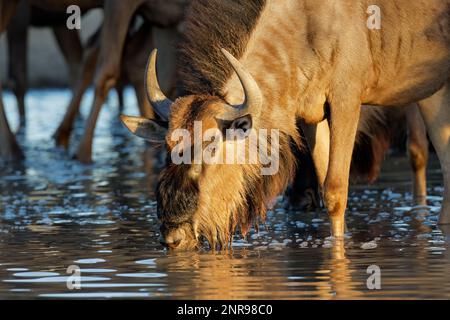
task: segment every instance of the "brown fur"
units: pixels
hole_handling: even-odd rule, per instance
[[[299,117],[311,129],[307,133],[315,164],[320,170],[319,182],[324,192],[324,201],[330,216],[332,235],[342,239],[344,235],[344,215],[347,203],[350,167],[358,126],[361,105],[403,106],[420,100],[421,112],[441,160],[445,180],[444,223],[450,221],[449,189],[450,151],[448,147],[450,118],[448,110],[450,86],[447,82],[450,68],[450,46],[448,8],[450,1],[410,2],[406,0],[377,0],[383,12],[383,31],[368,29],[366,8],[372,3],[367,0],[318,1],[310,0],[267,1],[258,18],[250,22],[245,35],[229,40],[230,31],[220,22],[227,6],[239,7],[241,3],[230,1],[217,2],[207,11],[189,11],[187,20],[194,24],[208,24],[210,28],[197,28],[204,32],[197,41],[195,32],[186,31],[190,41],[183,44],[182,51],[192,50],[181,59],[181,66],[194,73],[195,79],[182,72],[185,93],[209,93],[221,99],[220,103],[212,100],[208,107],[219,116],[224,103],[233,105],[242,103],[244,97],[241,81],[218,53],[220,47],[230,50],[245,70],[252,75],[262,94],[262,111],[257,113],[258,120],[256,129],[281,129],[282,134],[299,141],[296,123]],[[257,171],[243,164],[233,167],[212,166],[205,169],[199,177],[199,204],[193,220],[206,228],[206,236],[214,238],[226,237],[224,226],[240,223],[244,232],[248,224],[245,217],[238,221],[234,218],[238,209],[247,199],[247,181],[252,181],[252,189],[262,185],[253,176]],[[195,96],[176,100],[172,106],[170,122],[171,129],[184,126],[182,119]],[[286,142],[280,152],[282,156],[290,154]],[[249,13],[241,10],[237,16],[244,17]],[[212,122],[209,116],[197,120]],[[201,8],[202,1],[198,0],[193,3]],[[376,149],[385,148],[382,144]]]
[[[158,218],[166,225],[178,225],[185,222],[190,222],[198,204],[198,181],[189,176],[189,165],[174,165],[169,163],[167,168],[161,175],[157,189]],[[167,159],[171,159],[169,155]]]
[[[229,165],[230,164],[203,165],[200,176],[193,178],[192,167],[188,169],[185,165],[175,166],[169,162],[168,167],[161,173],[158,191],[158,213],[163,224],[163,231],[168,225],[186,222],[189,218],[195,225],[195,232],[205,237],[213,248],[220,247],[225,248],[233,233],[239,228],[244,235],[252,225],[257,226],[259,222],[265,220],[265,214],[271,201],[286,189],[294,176],[296,165],[296,151],[301,148],[300,138],[297,134],[293,136],[281,130],[279,139],[280,149],[279,170],[277,174],[270,176],[264,176],[260,175],[261,164]],[[221,112],[221,101],[217,97],[206,95],[196,95],[179,99],[172,107],[172,116],[169,129],[168,137],[172,136],[170,131],[179,128],[188,129],[193,137],[193,122],[201,119],[204,131],[212,128],[219,128],[215,119]],[[168,148],[169,156],[176,143],[168,140]],[[272,124],[262,122],[261,127],[271,129]]]
[[[183,5],[183,0],[158,1],[142,0],[135,0],[131,1],[110,1],[105,6],[105,20],[100,31],[97,38],[87,51],[72,99],[63,120],[54,135],[56,143],[68,149],[73,122],[78,111],[83,94],[90,84],[94,81],[95,91],[94,101],[83,138],[78,148],[76,158],[83,162],[91,162],[92,142],[98,114],[105,100],[110,89],[117,84],[122,85],[129,82],[134,86],[137,96],[141,114],[149,117],[153,115],[152,111],[147,100],[143,82],[147,57],[156,40],[152,38],[154,24],[174,29],[173,25],[180,21]],[[147,21],[138,31],[131,35],[129,30],[132,19],[138,13],[148,8],[143,14]],[[164,78],[165,87],[174,87],[174,75],[167,71]],[[169,50],[162,50],[166,55]]]
[[[83,47],[77,30],[68,30],[66,26],[67,17],[59,13],[54,12],[31,6],[28,1],[22,1],[19,6],[16,14],[8,27],[7,34],[8,45],[9,69],[9,75],[11,82],[11,87],[16,97],[18,104],[21,125],[25,124],[25,96],[28,89],[27,72],[27,62],[28,48],[27,44],[28,34],[28,29],[30,26],[41,27],[50,27],[52,28],[60,49],[67,63],[70,73],[70,83],[74,84],[79,66],[81,62]]]
[[[243,55],[251,34],[264,7],[265,2],[217,1],[212,4],[208,1],[193,1],[187,13],[186,30],[180,49],[178,64],[180,72],[181,87],[183,94],[208,94],[212,97],[204,96],[204,104],[193,101],[177,102],[172,108],[171,128],[192,128],[193,121],[200,120],[205,121],[213,115],[207,110],[212,104],[221,102],[216,97],[221,98],[228,81],[233,74],[233,70],[220,51],[220,47],[226,48],[237,58]],[[288,126],[282,130],[280,140],[280,171],[275,176],[260,176],[259,165],[221,166],[213,177],[204,178],[199,182],[200,198],[196,216],[198,232],[208,239],[212,247],[225,245],[238,226],[244,235],[252,224],[257,225],[259,220],[264,220],[269,202],[285,190],[293,178],[297,162],[296,152],[303,148],[295,123],[292,131]],[[383,115],[379,110],[367,109],[361,119],[359,139],[362,145],[374,147],[365,167],[357,168],[359,174],[364,173],[373,178],[377,173],[377,167],[381,161],[382,154],[379,149],[385,150],[387,144],[370,144],[371,139],[376,135],[380,138],[382,130],[374,130],[383,123]],[[272,123],[270,119],[264,117],[259,127],[269,129],[273,128],[280,129],[280,125]],[[230,190],[220,190],[223,194],[221,200],[214,199],[221,185],[234,185]],[[202,208],[202,197],[209,199]],[[218,18],[213,20],[211,16]],[[163,173],[162,179],[166,178]],[[368,140],[367,144],[362,142]],[[367,173],[371,168],[372,172]]]
[[[351,171],[352,177],[370,182],[374,182],[378,176],[381,168],[381,164],[389,148],[392,137],[390,131],[387,111],[378,107],[366,106],[362,106],[360,121],[358,127],[357,140],[353,152]]]
[[[109,91],[119,81],[121,61],[128,28],[133,17],[142,10],[147,21],[166,27],[174,27],[183,18],[184,0],[129,0],[127,1],[106,1],[104,6],[105,16],[100,39],[100,50],[98,56],[98,63],[96,67],[94,82],[95,91],[94,98],[83,136],[76,151],[75,158],[84,163],[92,163],[92,145],[97,119]]]
[[[23,158],[23,154],[16,140],[14,135],[11,130],[5,113],[3,102],[2,91],[2,85],[0,81],[0,162],[12,162],[21,160]],[[8,25],[13,16],[16,11],[19,1],[17,0],[0,0],[0,36]]]
[[[2,94],[2,85],[0,81],[0,164],[7,163],[13,163],[17,161],[22,160],[24,157],[23,153],[18,144],[13,133],[12,133],[8,123],[4,109]]]
[[[10,22],[10,21],[14,15],[20,2],[20,0],[0,0],[0,33],[1,35]]]

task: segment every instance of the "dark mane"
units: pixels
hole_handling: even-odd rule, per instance
[[[178,52],[179,88],[181,95],[196,94],[208,94],[220,96],[221,90],[232,73],[232,69],[219,49],[225,48],[238,59],[242,56],[250,35],[256,24],[267,0],[193,0],[187,10],[185,22],[185,29]]]
[[[244,203],[235,215],[231,217],[231,228],[230,238],[238,226],[244,236],[253,225],[258,230],[260,222],[264,222],[266,217],[266,212],[269,208],[269,203],[285,191],[294,178],[298,163],[296,154],[303,149],[301,144],[299,135],[292,136],[286,132],[280,131],[279,142],[280,147],[279,158],[279,169],[277,173],[273,175],[262,176],[253,172],[245,171],[246,198]],[[270,138],[268,143],[271,143]]]
[[[280,147],[279,170],[277,174],[270,176],[258,176],[251,180],[247,175],[247,208],[241,212],[240,221],[240,227],[243,234],[246,234],[249,229],[252,225],[258,230],[258,222],[265,222],[267,209],[270,209],[269,202],[274,201],[277,196],[282,195],[293,180],[298,163],[297,162],[296,153],[302,148],[298,143],[298,137],[293,137],[281,131],[280,136]]]

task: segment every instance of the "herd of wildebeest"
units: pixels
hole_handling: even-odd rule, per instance
[[[339,240],[344,234],[349,178],[363,178],[370,182],[377,178],[383,159],[404,127],[407,132],[407,146],[414,177],[412,184],[415,204],[426,205],[426,170],[430,140],[439,159],[444,177],[444,193],[439,223],[450,224],[450,0],[419,2],[404,0],[350,0],[328,1],[306,0],[38,0],[1,0],[0,32],[7,31],[10,57],[9,72],[18,102],[21,123],[25,126],[26,60],[26,34],[30,25],[51,27],[69,66],[73,95],[65,116],[53,137],[57,145],[67,148],[73,124],[84,92],[93,83],[95,96],[75,158],[84,163],[92,162],[92,143],[97,117],[109,91],[114,87],[121,93],[123,86],[130,84],[135,88],[141,117],[121,116],[123,123],[134,133],[152,143],[165,144],[167,156],[166,164],[160,175],[156,192],[158,216],[161,222],[162,243],[173,249],[198,247],[201,238],[206,239],[212,248],[226,248],[238,228],[244,234],[262,220],[278,195],[287,192],[291,201],[312,207],[324,204],[329,214],[332,235]],[[202,121],[204,133],[207,129],[276,130],[279,134],[279,170],[273,175],[261,175],[262,163],[216,164],[194,163],[174,164],[170,155],[178,143],[168,138],[179,128],[193,131],[195,121]],[[83,46],[77,32],[66,29],[67,7],[76,4],[84,13],[94,8],[103,8],[104,20],[99,30]],[[23,155],[8,125],[3,107],[0,103],[0,156],[5,163],[22,159]],[[367,26],[367,7],[377,4],[381,13],[381,29],[372,29]],[[224,134],[221,148],[230,143]],[[189,145],[189,155],[199,152]],[[268,145],[274,142],[267,138]]]

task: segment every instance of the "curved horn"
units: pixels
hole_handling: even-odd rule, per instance
[[[238,107],[240,114],[250,114],[255,117],[258,117],[261,111],[263,99],[261,91],[258,85],[252,76],[247,72],[239,61],[225,49],[221,49],[222,52],[230,63],[235,71],[243,87],[245,96],[245,100],[243,104]]]
[[[170,107],[173,102],[165,96],[160,87],[158,81],[156,72],[157,50],[158,49],[154,49],[151,54],[147,65],[146,76],[146,85],[148,98],[154,110],[163,120],[168,121],[170,112]]]

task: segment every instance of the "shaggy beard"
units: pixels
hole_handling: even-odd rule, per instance
[[[268,209],[276,196],[284,191],[291,180],[291,176],[285,176],[280,179],[279,175],[273,176],[259,176],[253,175],[251,180],[246,180],[245,195],[238,196],[233,210],[227,214],[208,216],[199,217],[196,228],[198,233],[208,242],[212,250],[225,250],[231,247],[234,234],[238,231],[245,237],[253,226],[258,232],[260,223],[264,223],[266,219],[266,214]]]

